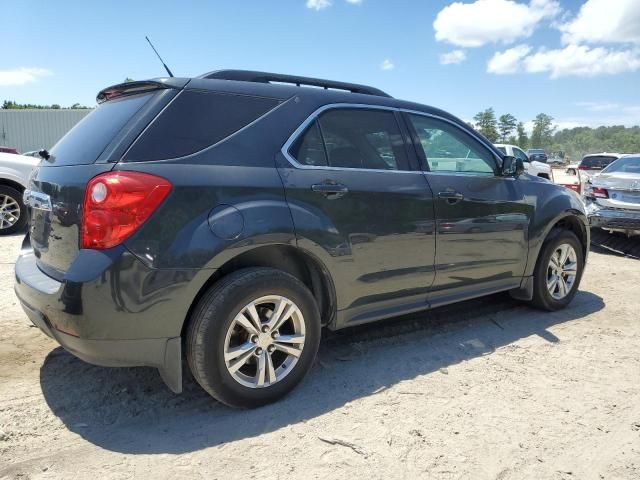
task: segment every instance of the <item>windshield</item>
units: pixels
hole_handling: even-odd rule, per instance
[[[603,170],[602,174],[609,173],[631,173],[640,174],[640,157],[625,157],[627,158],[622,158],[612,163],[604,170]]]
[[[66,134],[50,151],[52,163],[58,166],[89,164],[94,163],[103,151],[126,124],[154,94],[149,93],[139,95],[127,96],[100,104],[97,108],[85,117]]]
[[[588,157],[584,157],[580,165],[589,169],[602,169],[606,167],[618,158],[617,157],[611,156],[592,156]]]
[[[544,150],[540,149],[529,149],[528,152],[530,154],[543,154],[545,153]]]

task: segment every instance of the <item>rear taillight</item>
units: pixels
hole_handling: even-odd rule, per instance
[[[579,165],[578,168],[580,170],[586,170],[590,169],[588,167],[583,165]]]
[[[163,178],[148,174],[136,172],[109,172],[95,177],[90,180],[86,187],[83,209],[81,243],[82,248],[99,249],[105,249],[118,245],[135,232],[140,225],[145,222],[163,201],[172,189],[171,183]]]
[[[609,198],[607,189],[596,187],[592,187],[591,190],[591,195],[596,198]]]
[[[581,192],[581,189],[579,184],[565,184],[564,186],[567,188],[579,193]]]

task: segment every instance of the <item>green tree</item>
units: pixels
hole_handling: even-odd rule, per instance
[[[517,123],[517,119],[512,115],[507,113],[500,116],[499,119],[498,128],[502,142],[505,143],[507,142],[508,138],[516,128]]]
[[[550,145],[552,141],[552,137],[556,127],[553,124],[553,117],[543,113],[539,113],[533,121],[533,128],[531,138],[531,148],[545,148],[550,149]]]
[[[527,134],[525,130],[523,122],[518,122],[516,127],[517,137],[517,144],[520,148],[524,149],[528,149],[529,145],[529,139]]]
[[[497,128],[497,122],[495,113],[492,107],[478,113],[473,117],[475,124],[476,129],[486,137],[492,142],[496,142],[498,140],[499,136]]]

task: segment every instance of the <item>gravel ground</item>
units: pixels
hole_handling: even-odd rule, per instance
[[[78,361],[28,323],[13,293],[13,263],[21,241],[21,236],[0,238],[0,449],[0,478],[225,478],[411,478],[464,479],[640,479],[640,262],[606,253],[592,253],[580,291],[569,309],[554,313],[539,313],[500,294],[428,313],[327,335],[312,373],[295,392],[280,403],[252,411],[235,411],[215,403],[191,381],[181,396],[168,392],[154,369],[105,369]]]

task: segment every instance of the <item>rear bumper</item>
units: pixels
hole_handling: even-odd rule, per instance
[[[594,203],[590,203],[587,207],[588,218],[591,226],[608,229],[640,231],[640,210],[615,209],[611,208],[603,208]]]
[[[182,390],[181,328],[191,301],[185,291],[192,282],[158,283],[158,271],[149,270],[131,255],[121,252],[109,261],[103,262],[95,278],[82,282],[64,280],[60,282],[46,275],[38,267],[32,250],[25,250],[18,259],[15,268],[15,292],[25,313],[33,324],[71,353],[86,362],[102,366],[147,366],[159,369],[162,378],[172,391],[178,393]],[[157,285],[149,285],[149,278],[155,281]]]

